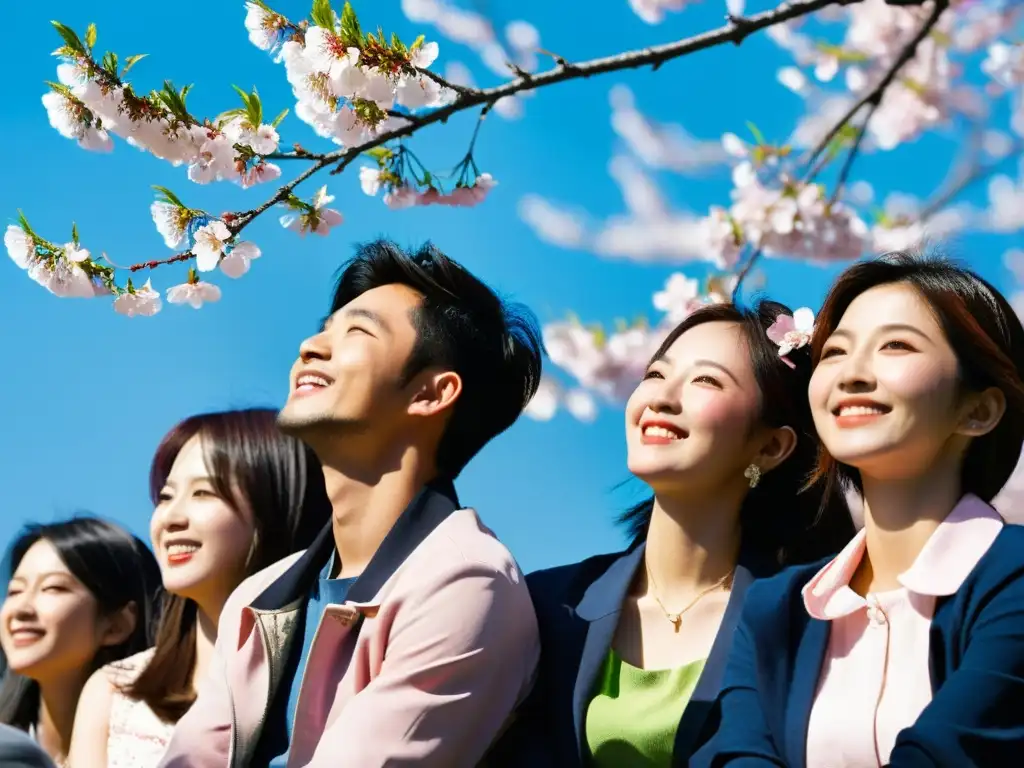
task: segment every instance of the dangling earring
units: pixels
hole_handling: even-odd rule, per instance
[[[752,489],[756,487],[760,481],[761,477],[761,470],[757,465],[752,463],[744,470],[744,477],[748,479],[750,488]]]

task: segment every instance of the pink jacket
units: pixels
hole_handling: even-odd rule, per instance
[[[477,766],[531,686],[539,656],[538,628],[525,581],[513,557],[470,509],[457,509],[428,524],[398,522],[348,596],[356,600],[328,606],[312,643],[296,712],[288,767]],[[165,768],[232,768],[248,766],[272,697],[282,682],[278,677],[290,643],[302,641],[294,630],[306,587],[299,589],[296,575],[320,568],[333,548],[333,538],[327,530],[310,549],[278,563],[242,582],[222,611],[214,658],[195,704],[178,725],[161,766]],[[382,583],[369,600],[358,592],[359,582],[373,583],[376,576]],[[359,627],[354,646],[350,635]]]

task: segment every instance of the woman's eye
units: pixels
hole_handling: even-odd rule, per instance
[[[902,351],[914,351],[913,347],[905,342],[897,340],[887,342],[883,345],[883,349]]]
[[[824,350],[821,355],[821,359],[833,357],[844,353],[841,349],[835,347],[831,347]]]
[[[648,370],[644,376],[644,380],[651,379],[662,379],[664,378],[660,372],[653,370]]]
[[[207,489],[200,489],[202,488],[193,490],[193,497],[208,498],[216,497],[216,493],[211,490]]]
[[[719,381],[713,377],[708,375],[701,375],[696,377],[692,380],[696,383],[703,383],[718,387],[722,387]]]

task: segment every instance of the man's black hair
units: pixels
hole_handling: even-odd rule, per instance
[[[543,346],[536,318],[526,306],[505,303],[485,284],[429,243],[410,254],[388,240],[379,240],[360,246],[354,257],[344,268],[337,285],[331,307],[332,314],[369,290],[391,284],[406,285],[424,296],[411,318],[418,337],[402,376],[406,382],[428,367],[441,367],[457,372],[462,380],[463,390],[455,405],[435,458],[440,474],[453,479],[488,442],[513,424],[535,393],[540,382]]]

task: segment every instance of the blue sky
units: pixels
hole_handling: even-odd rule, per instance
[[[429,239],[506,295],[529,304],[543,322],[562,319],[569,310],[590,322],[651,313],[650,297],[674,268],[606,260],[540,243],[516,215],[516,203],[529,192],[577,205],[603,218],[624,209],[606,167],[618,141],[609,124],[608,90],[617,82],[630,85],[642,110],[660,121],[679,121],[696,137],[713,138],[752,119],[769,138],[782,139],[790,132],[802,103],[773,80],[786,58],[767,39],[754,37],[741,46],[710,51],[658,70],[612,75],[543,90],[528,101],[521,121],[488,120],[477,146],[477,162],[501,183],[479,209],[417,209],[395,212],[361,193],[355,172],[300,186],[305,197],[326,181],[347,221],[328,238],[300,240],[267,215],[246,231],[264,255],[239,282],[220,278],[224,299],[199,311],[167,304],[157,317],[127,319],[114,313],[108,300],[59,300],[29,281],[8,259],[0,259],[0,402],[4,402],[0,446],[0,542],[6,543],[25,521],[51,521],[83,510],[111,518],[145,536],[150,512],[146,489],[149,460],[161,436],[179,419],[199,411],[255,405],[280,406],[287,392],[287,371],[303,337],[315,328],[326,306],[335,270],[358,243],[384,234],[411,246]],[[153,183],[168,186],[190,205],[217,212],[250,208],[270,195],[270,189],[190,184],[184,173],[119,141],[110,156],[85,152],[50,129],[40,98],[55,73],[57,37],[48,23],[54,17],[79,30],[96,21],[101,49],[151,54],[134,69],[133,82],[147,90],[167,80],[196,84],[189,102],[195,113],[211,115],[237,104],[230,85],[257,86],[270,115],[293,103],[282,68],[246,40],[243,3],[180,1],[172,7],[134,3],[129,14],[108,3],[53,0],[47,4],[17,3],[4,10],[7,26],[17,31],[0,50],[0,68],[9,75],[0,125],[5,151],[0,211],[5,227],[21,207],[37,231],[57,243],[70,239],[71,222],[76,220],[84,245],[123,264],[170,256],[149,217]],[[590,425],[561,414],[548,424],[522,420],[476,458],[458,485],[463,501],[477,508],[528,571],[622,546],[613,516],[642,492],[639,482],[614,490],[626,476],[621,411],[610,406]],[[500,22],[524,17],[540,29],[544,47],[574,60],[675,39],[720,24],[725,4],[708,0],[652,28],[636,17],[624,0],[578,3],[523,0],[485,4]],[[894,154],[865,157],[856,174],[883,192],[895,188],[924,195],[943,178],[951,138],[930,136]],[[771,295],[794,306],[816,306],[835,270],[773,261],[765,268]],[[476,118],[465,115],[422,133],[411,145],[428,165],[443,169],[460,160]],[[700,211],[727,200],[728,177],[661,177],[676,206]],[[954,243],[956,253],[1003,288],[1013,287],[1000,259],[1007,239],[973,234]],[[380,25],[410,41],[420,32],[403,18],[396,0],[356,0],[364,28]],[[422,30],[441,43],[440,65],[456,57],[471,65],[480,84],[495,83],[470,51]],[[306,126],[290,115],[280,128],[284,142],[322,148]],[[151,275],[160,289],[183,281],[183,269],[165,266]],[[303,17],[309,3],[282,0],[272,5],[293,18]],[[302,166],[285,164],[286,178]]]

